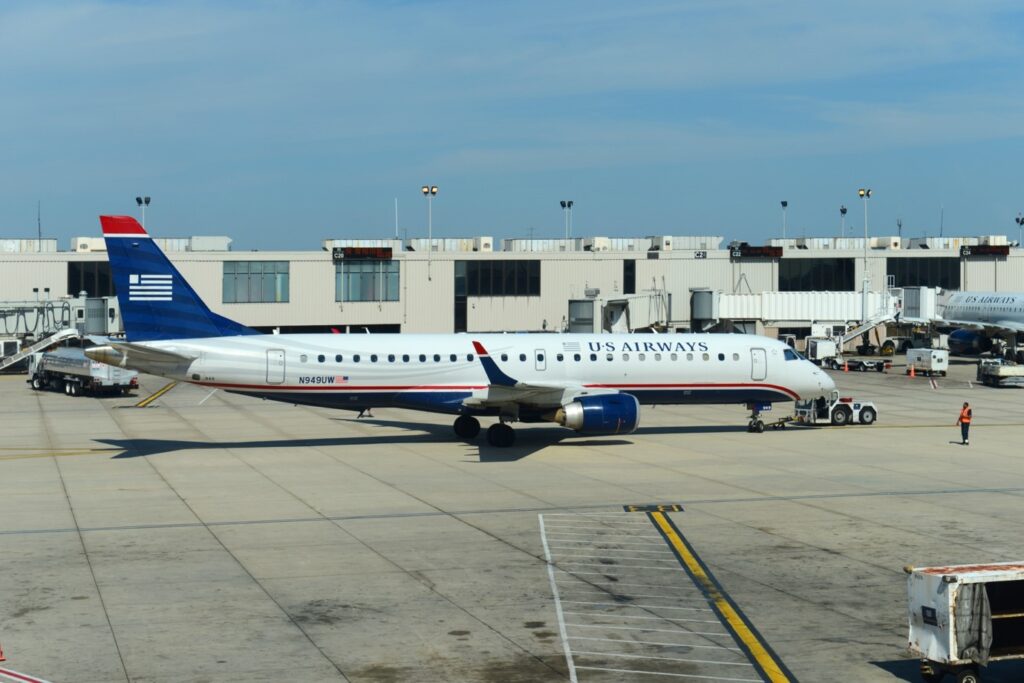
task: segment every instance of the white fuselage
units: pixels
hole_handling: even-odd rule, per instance
[[[490,383],[473,343],[480,342],[503,373],[521,384],[624,392],[635,396],[641,404],[764,403],[819,397],[835,389],[831,378],[780,342],[762,336],[721,334],[620,334],[590,335],[562,334],[446,334],[428,335],[291,334],[243,336],[140,342],[146,346],[196,358],[190,364],[171,367],[136,366],[148,372],[229,391],[289,402],[344,408],[395,406],[446,413],[466,412],[463,401],[486,396]]]
[[[990,292],[955,292],[946,303],[943,313],[943,319],[957,323],[974,323],[980,326],[999,326],[1008,322],[1024,327],[1024,293]]]

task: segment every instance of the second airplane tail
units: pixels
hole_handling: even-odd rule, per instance
[[[112,274],[128,342],[255,334],[259,332],[212,312],[136,220],[128,216],[101,216],[100,220],[107,248]]]

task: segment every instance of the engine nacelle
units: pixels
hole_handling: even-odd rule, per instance
[[[555,421],[561,425],[586,435],[600,435],[629,434],[636,430],[639,423],[640,409],[638,401],[634,396],[626,394],[601,394],[592,396],[583,396],[560,408],[555,415]]]
[[[971,330],[963,329],[952,331],[948,337],[948,341],[950,352],[955,355],[975,355],[992,350],[993,344],[992,339],[980,333]]]

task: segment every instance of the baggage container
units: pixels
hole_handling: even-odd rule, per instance
[[[979,667],[995,661],[1024,659],[1024,562],[927,567],[904,567],[908,575],[908,593],[909,651],[921,659],[921,675],[927,681],[939,681],[947,674],[953,675],[958,683],[977,683],[980,679]]]
[[[910,374],[910,367],[914,366],[915,374],[923,374],[929,376],[935,375],[946,376],[949,366],[949,351],[944,349],[918,348],[909,348],[906,353],[906,374]]]

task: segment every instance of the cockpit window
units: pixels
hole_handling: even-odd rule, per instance
[[[802,357],[794,350],[790,348],[786,348],[784,351],[784,357],[786,361],[795,360],[802,360]]]

